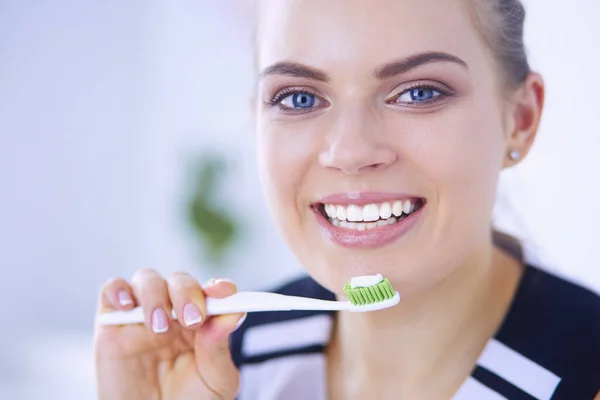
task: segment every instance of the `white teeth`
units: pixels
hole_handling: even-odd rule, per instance
[[[403,204],[403,212],[407,214],[409,214],[411,211],[412,213],[413,207],[412,202],[409,200],[405,200]]]
[[[386,203],[382,204],[379,210],[379,214],[382,219],[387,219],[391,217],[392,213],[392,209],[389,203]]]
[[[362,222],[355,222],[341,221],[335,218],[330,219],[330,221],[334,226],[343,228],[356,230],[359,231],[363,231],[377,228],[378,227],[382,227],[396,223],[396,218],[391,218],[384,220],[379,220],[376,222],[370,222],[366,223]]]
[[[363,221],[363,212],[362,208],[359,207],[354,205],[350,205],[347,209],[347,217],[348,221],[352,221],[356,222]]]
[[[379,219],[379,207],[375,204],[369,204],[364,206],[362,212],[363,220],[367,222],[376,221]]]
[[[337,206],[336,210],[336,214],[337,218],[338,219],[343,221],[346,220],[347,215],[346,214],[346,208],[342,206]],[[335,206],[331,206],[334,207],[335,209]]]
[[[331,205],[325,205],[325,211],[327,215],[329,218],[333,218],[336,217],[335,212],[335,206]]]
[[[403,205],[401,201],[397,201],[395,202],[394,202],[392,210],[394,216],[398,217],[402,215],[403,209]]]
[[[412,213],[415,209],[415,204],[410,200],[396,201],[392,203],[370,204],[363,206],[351,205],[345,206],[341,205],[325,204],[324,209],[330,223],[334,226],[362,231],[393,224],[399,221],[396,217],[401,217]]]

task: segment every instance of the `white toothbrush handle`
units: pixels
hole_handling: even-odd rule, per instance
[[[262,292],[238,292],[230,296],[218,299],[214,298],[208,298],[206,302],[207,311],[207,315],[219,315],[224,314],[269,311],[314,310],[349,310],[356,307],[347,301],[329,301],[310,298],[283,295],[274,293]],[[100,314],[95,321],[100,325],[120,325],[144,323],[144,315],[140,306],[128,311],[118,311]],[[174,311],[172,317],[176,319]]]

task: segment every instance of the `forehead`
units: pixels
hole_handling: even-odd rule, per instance
[[[451,53],[471,63],[484,52],[481,40],[473,24],[468,8],[468,0],[262,0],[259,9],[259,26],[257,39],[259,68],[284,60],[293,61],[327,69],[339,67],[353,70],[368,68],[417,53],[429,51],[441,51]]]

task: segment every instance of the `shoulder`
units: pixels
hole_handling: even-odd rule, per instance
[[[244,364],[258,363],[269,359],[297,354],[316,352],[321,352],[329,339],[333,313],[328,311],[288,311],[286,312],[267,312],[249,313],[243,325],[232,334],[230,347],[234,363],[239,367]],[[307,297],[325,300],[335,300],[335,295],[321,286],[310,277],[301,277],[279,287],[268,291],[285,295]]]
[[[597,385],[600,380],[600,296],[591,290],[562,278],[552,273],[533,266],[527,266],[509,312],[502,326],[496,336],[497,340],[560,378],[563,385]]]
[[[519,337],[526,337],[526,333],[536,336],[540,339],[547,338],[558,339],[567,347],[574,349],[583,346],[600,351],[600,295],[591,290],[562,278],[548,271],[532,266],[527,266],[524,275],[514,298],[512,307],[500,333],[514,341]]]

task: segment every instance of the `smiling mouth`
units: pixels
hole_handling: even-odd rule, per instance
[[[313,206],[331,225],[344,229],[359,231],[366,231],[385,227],[389,225],[393,225],[407,218],[421,209],[425,204],[425,200],[421,198],[411,198],[409,199],[399,200],[361,205],[348,204],[346,205],[318,203]]]

